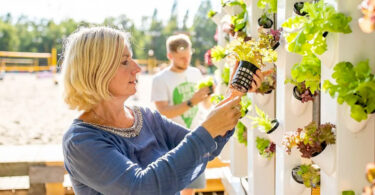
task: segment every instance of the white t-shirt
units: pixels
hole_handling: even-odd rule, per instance
[[[170,70],[171,66],[169,66],[154,76],[152,82],[151,102],[160,101],[168,101],[168,105],[177,105],[190,99],[196,91],[196,86],[199,81],[203,79],[201,72],[197,68],[189,66],[184,72],[178,73],[174,72]],[[171,119],[172,120],[190,129],[194,129],[198,127],[205,118],[207,111],[202,106],[198,104],[181,115]]]

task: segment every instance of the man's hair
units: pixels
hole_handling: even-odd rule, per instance
[[[169,37],[168,38],[166,42],[166,46],[167,50],[168,53],[172,52],[176,52],[188,49],[191,49],[191,42],[188,36],[184,34],[179,34],[177,35],[173,35]]]
[[[64,101],[68,104],[71,109],[76,109],[85,111],[89,111],[98,103],[111,97],[108,87],[110,82],[120,65],[123,52],[126,47],[130,50],[129,36],[127,33],[114,29],[106,27],[94,27],[90,28],[81,28],[69,36],[64,45],[63,67],[64,83]]]

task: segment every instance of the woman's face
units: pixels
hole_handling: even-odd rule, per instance
[[[127,49],[126,45],[121,59],[121,63],[117,71],[112,79],[109,84],[109,90],[111,94],[115,97],[122,97],[127,98],[132,95],[136,93],[136,85],[137,83],[136,74],[140,72],[142,70],[141,69],[136,62],[132,59],[132,55],[128,48]]]

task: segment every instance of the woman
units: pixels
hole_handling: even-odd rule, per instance
[[[178,194],[205,169],[207,162],[219,154],[224,145],[233,133],[233,129],[240,116],[239,97],[215,107],[201,126],[190,132],[186,129],[161,116],[158,112],[137,106],[131,107],[124,106],[124,102],[132,95],[136,93],[136,75],[142,69],[133,61],[127,33],[104,27],[82,29],[71,35],[66,43],[63,62],[65,102],[73,109],[83,110],[83,114],[75,119],[63,139],[64,163],[69,174],[76,194],[137,194],[148,195],[161,194],[165,195]],[[254,89],[259,86],[263,74],[259,73],[253,84]]]

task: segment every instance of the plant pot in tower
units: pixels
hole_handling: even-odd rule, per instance
[[[293,8],[294,13],[300,16],[304,16],[308,13],[307,12],[303,11],[300,10],[302,10],[304,6],[304,2],[296,2],[294,5],[294,10]]]
[[[273,21],[269,18],[268,18],[266,14],[263,14],[258,20],[258,25],[266,29],[270,29],[272,27],[273,23]]]

